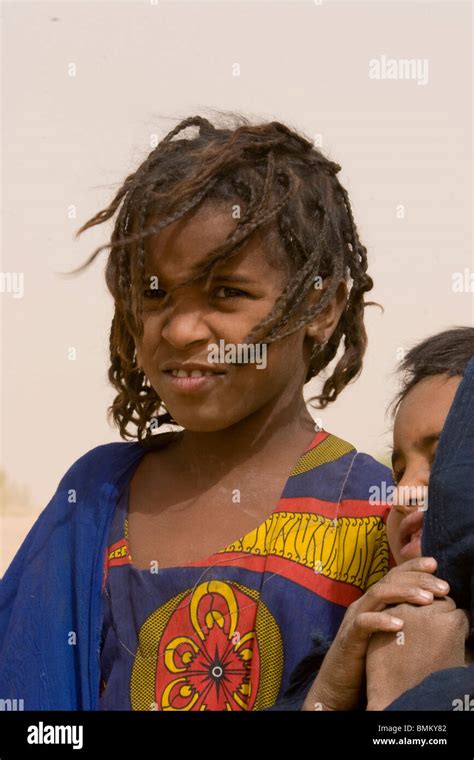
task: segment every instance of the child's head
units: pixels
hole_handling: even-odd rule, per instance
[[[116,304],[111,330],[109,379],[118,392],[110,411],[123,437],[134,437],[126,430],[129,424],[136,426],[139,439],[153,418],[159,423],[175,421],[187,429],[206,432],[224,429],[265,408],[293,409],[304,384],[330,363],[343,343],[343,352],[316,399],[322,409],[360,372],[367,341],[364,325],[364,294],[374,285],[367,271],[367,251],[360,243],[347,192],[337,180],[338,165],[328,160],[309,140],[279,122],[251,125],[244,117],[234,117],[234,127],[215,128],[207,119],[198,116],[181,121],[158,145],[136,171],[128,177],[109,206],[85,223],[77,234],[112,217],[120,206],[110,244],[98,248],[83,266],[87,266],[102,249],[110,247],[105,279]],[[198,380],[174,377],[171,372],[193,370],[193,364],[213,374]],[[172,139],[190,125],[200,128],[195,138]]]
[[[460,327],[440,333],[425,340],[410,350],[400,366],[404,376],[402,389],[395,400],[392,463],[394,478],[398,487],[396,500],[389,513],[387,524],[388,539],[393,556],[398,564],[421,555],[421,536],[424,511],[429,508],[428,495],[428,481],[439,438],[467,364],[474,354],[474,327]]]

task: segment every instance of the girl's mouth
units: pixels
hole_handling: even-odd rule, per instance
[[[226,373],[220,373],[212,371],[193,370],[189,372],[182,370],[164,370],[163,375],[172,389],[180,393],[192,393],[210,389],[223,380]]]

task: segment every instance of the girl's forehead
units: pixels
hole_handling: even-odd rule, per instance
[[[434,431],[438,432],[442,429],[461,379],[457,376],[451,377],[444,375],[436,375],[422,379],[407,394],[401,403],[395,419],[394,430],[394,439],[414,439],[429,435]]]
[[[236,223],[231,214],[221,210],[212,211],[201,209],[166,226],[158,233],[147,238],[145,247],[147,255],[151,260],[158,260],[173,256],[183,255],[188,256],[205,254],[214,248],[222,244],[235,228]]]
[[[205,261],[210,252],[222,246],[235,229],[236,221],[225,208],[212,210],[200,211],[165,227],[158,233],[145,240],[145,259],[146,271],[149,275],[161,273],[162,278],[173,277],[179,274],[180,279],[194,267],[198,266]],[[275,270],[271,267],[259,233],[248,239],[236,254],[224,257],[216,266],[215,273],[224,274],[244,271],[253,276],[269,276]]]

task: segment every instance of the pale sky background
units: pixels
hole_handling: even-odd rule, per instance
[[[384,304],[385,314],[373,306],[366,311],[369,343],[363,374],[330,408],[320,413],[325,428],[379,458],[389,449],[391,424],[384,411],[396,388],[393,376],[399,351],[445,328],[473,323],[473,293],[452,291],[453,273],[472,273],[472,5],[468,2],[252,2],[165,2],[3,2],[2,7],[2,272],[24,273],[24,297],[0,292],[2,315],[1,354],[1,462],[11,483],[9,501],[0,512],[0,574],[4,571],[34,520],[52,496],[62,475],[79,456],[100,443],[119,440],[118,431],[107,424],[106,409],[115,395],[106,378],[112,302],[103,279],[106,251],[84,275],[65,280],[56,273],[74,268],[111,235],[112,221],[87,232],[76,242],[72,236],[84,221],[109,203],[119,186],[150,152],[152,135],[164,136],[179,120],[214,108],[241,112],[255,120],[280,120],[312,137],[321,133],[324,153],[343,166],[339,178],[348,190],[362,241],[367,246],[374,289],[367,298]],[[369,79],[369,60],[383,57],[427,60],[429,81]],[[10,497],[13,489],[26,489],[27,496]],[[70,346],[77,350],[77,361],[67,359]],[[397,218],[397,205],[405,207],[405,218]],[[71,62],[77,67],[75,78],[67,73]],[[241,76],[232,75],[238,62]],[[73,205],[77,218],[68,218]]]

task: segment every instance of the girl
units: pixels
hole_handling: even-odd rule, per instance
[[[403,605],[390,608],[390,614],[403,618],[400,629],[406,632],[405,646],[399,648],[392,633],[380,633],[369,638],[367,612],[370,599],[383,583],[379,583],[351,606],[323,663],[321,645],[295,671],[291,687],[276,709],[297,709],[307,694],[301,709],[312,710],[319,701],[320,709],[354,709],[358,704],[367,659],[367,698],[360,703],[368,709],[384,709],[407,689],[414,686],[432,671],[454,668],[452,678],[436,679],[395,703],[392,709],[451,709],[456,686],[463,693],[467,680],[474,688],[474,669],[464,672],[457,667],[473,663],[472,646],[464,647],[467,630],[465,613],[455,605],[470,609],[472,604],[474,523],[472,516],[472,452],[474,359],[474,327],[461,327],[446,331],[425,340],[411,349],[402,362],[403,385],[394,403],[393,472],[398,491],[387,520],[387,532],[390,549],[398,566],[385,577],[384,583],[404,570],[410,571],[414,563],[425,563],[448,581],[451,599],[422,608]],[[440,495],[450,486],[459,490],[451,496],[446,515],[441,508]],[[434,556],[422,558],[422,527],[428,516],[428,535],[423,538],[425,552]],[[428,482],[434,502],[432,509],[428,504]],[[442,454],[436,457],[439,442]],[[319,672],[313,684],[314,672],[319,668]],[[445,465],[449,459],[450,473]]]
[[[105,277],[116,306],[111,328],[109,378],[117,393],[109,412],[126,442],[97,446],[73,464],[25,540],[2,581],[0,600],[0,698],[24,698],[25,709],[140,710],[257,710],[274,705],[287,686],[290,672],[308,651],[315,628],[333,638],[348,606],[387,573],[389,559],[385,531],[386,506],[369,503],[370,486],[390,478],[389,470],[341,438],[315,427],[303,398],[303,385],[337,359],[316,400],[324,409],[360,373],[367,340],[364,325],[364,294],[372,288],[365,247],[360,243],[347,192],[337,180],[338,165],[328,160],[311,142],[277,121],[253,126],[244,118],[232,128],[217,128],[204,118],[193,116],[174,128],[122,186],[109,206],[83,225],[77,234],[118,214],[110,243],[94,251],[85,266],[104,248],[110,248]],[[194,139],[173,139],[191,125],[200,128]]]
[[[450,585],[450,599],[422,612],[406,605],[396,606],[392,612],[404,618],[407,644],[403,663],[399,666],[400,654],[394,647],[391,637],[375,636],[369,647],[367,663],[367,684],[370,709],[417,710],[447,710],[472,709],[474,693],[474,497],[474,327],[451,329],[429,338],[409,351],[401,367],[408,375],[396,403],[397,413],[394,430],[393,470],[400,496],[390,511],[387,528],[390,545],[398,563],[427,552],[437,557],[437,571]],[[393,677],[385,678],[387,658],[393,663]]]

